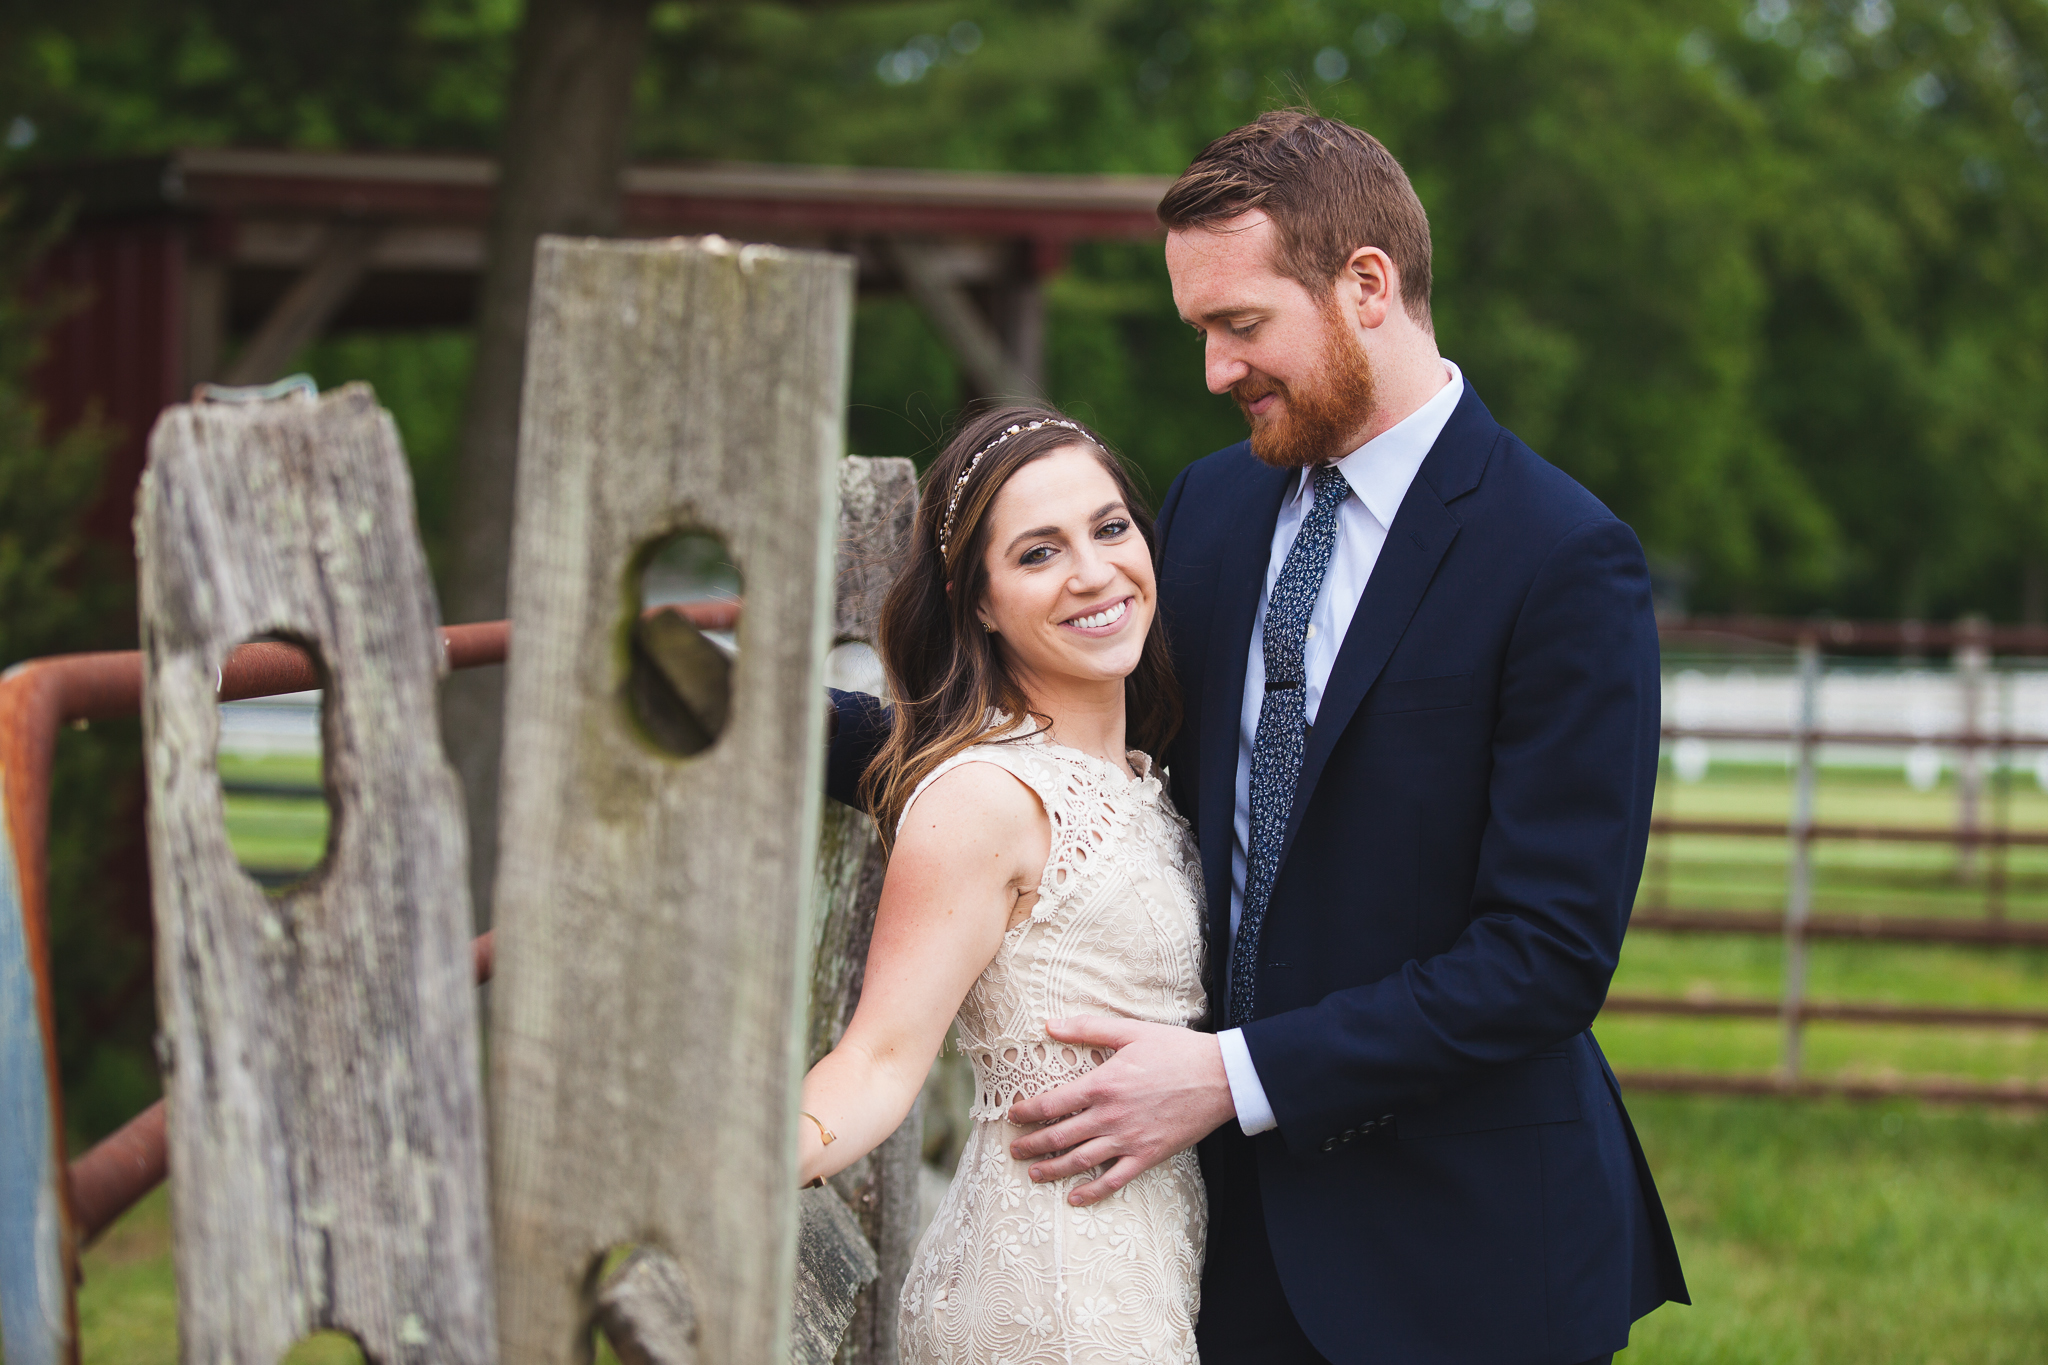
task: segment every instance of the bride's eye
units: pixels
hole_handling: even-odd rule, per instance
[[[1101,525],[1097,531],[1097,538],[1107,540],[1119,538],[1131,529],[1131,523],[1125,518],[1113,518]]]
[[[1033,566],[1043,563],[1053,555],[1053,547],[1046,545],[1040,545],[1024,553],[1020,558],[1020,564],[1027,566]]]

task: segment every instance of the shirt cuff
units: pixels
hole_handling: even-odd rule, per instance
[[[1217,1035],[1237,1119],[1244,1134],[1249,1137],[1278,1127],[1265,1091],[1258,1076],[1241,1029],[1232,1028]]]

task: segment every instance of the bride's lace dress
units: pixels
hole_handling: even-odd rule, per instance
[[[1031,917],[1013,927],[961,1006],[956,1031],[977,1078],[972,1128],[956,1175],[913,1259],[901,1297],[901,1352],[905,1365],[1153,1365],[1197,1361],[1194,1332],[1208,1209],[1195,1154],[1184,1150],[1093,1207],[1073,1208],[1066,1197],[1085,1177],[1038,1185],[1007,1149],[1024,1131],[1005,1120],[1009,1105],[1086,1073],[1105,1057],[1050,1041],[1045,1020],[1094,1013],[1187,1027],[1203,1019],[1201,878],[1193,841],[1142,753],[1130,754],[1139,777],[1038,735],[975,746],[943,764],[918,789],[965,762],[989,762],[1015,775],[1038,795],[1052,823],[1051,847]]]

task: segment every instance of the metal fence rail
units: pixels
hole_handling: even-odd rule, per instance
[[[1806,997],[1807,946],[1814,940],[1948,944],[1982,948],[2048,947],[2048,921],[2008,917],[2006,851],[2048,846],[2048,830],[2012,830],[2005,801],[1996,802],[1994,823],[1985,821],[1983,754],[2048,747],[2048,736],[2013,734],[2007,722],[1994,730],[1983,725],[1992,649],[2048,654],[2048,629],[1993,628],[1972,620],[1949,626],[1912,622],[1795,622],[1740,618],[1698,618],[1663,625],[1665,644],[1752,645],[1758,641],[1793,645],[1798,678],[1795,717],[1789,728],[1666,723],[1665,739],[1785,743],[1791,752],[1792,810],[1786,822],[1662,817],[1651,823],[1654,837],[1682,835],[1785,840],[1790,845],[1782,911],[1668,906],[1658,885],[1631,916],[1634,930],[1780,936],[1786,945],[1783,987],[1779,1000],[1704,1000],[1626,995],[1611,997],[1604,1008],[1615,1013],[1727,1019],[1778,1019],[1782,1024],[1781,1063],[1775,1075],[1624,1071],[1620,1079],[1635,1089],[1862,1099],[1907,1098],[2048,1107],[2048,1087],[2019,1080],[1991,1084],[1947,1079],[1839,1080],[1803,1076],[1804,1029],[1809,1022],[1976,1028],[2048,1028],[2048,1010],[1958,1008],[1855,1001],[1813,1002]],[[1817,912],[1814,908],[1814,845],[1828,841],[1948,845],[1959,850],[1967,877],[1983,859],[1984,908],[1981,917]],[[1829,745],[1932,747],[1962,752],[1957,822],[1944,827],[1822,822],[1815,815],[1820,750]],[[1879,655],[1951,650],[1962,687],[1962,729],[1940,734],[1824,728],[1819,715],[1823,649]]]

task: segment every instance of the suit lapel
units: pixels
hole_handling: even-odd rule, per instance
[[[1389,659],[1461,526],[1446,504],[1476,487],[1500,430],[1468,382],[1462,398],[1406,493],[1361,598],[1325,687],[1305,748],[1302,767],[1281,848],[1282,866],[1333,747]]]
[[[1228,942],[1235,779],[1240,721],[1250,638],[1262,592],[1279,508],[1297,473],[1259,465],[1246,451],[1247,474],[1237,506],[1242,514],[1228,516],[1228,526],[1219,549],[1217,587],[1209,633],[1200,730],[1200,807],[1197,830],[1210,913],[1211,942]]]

